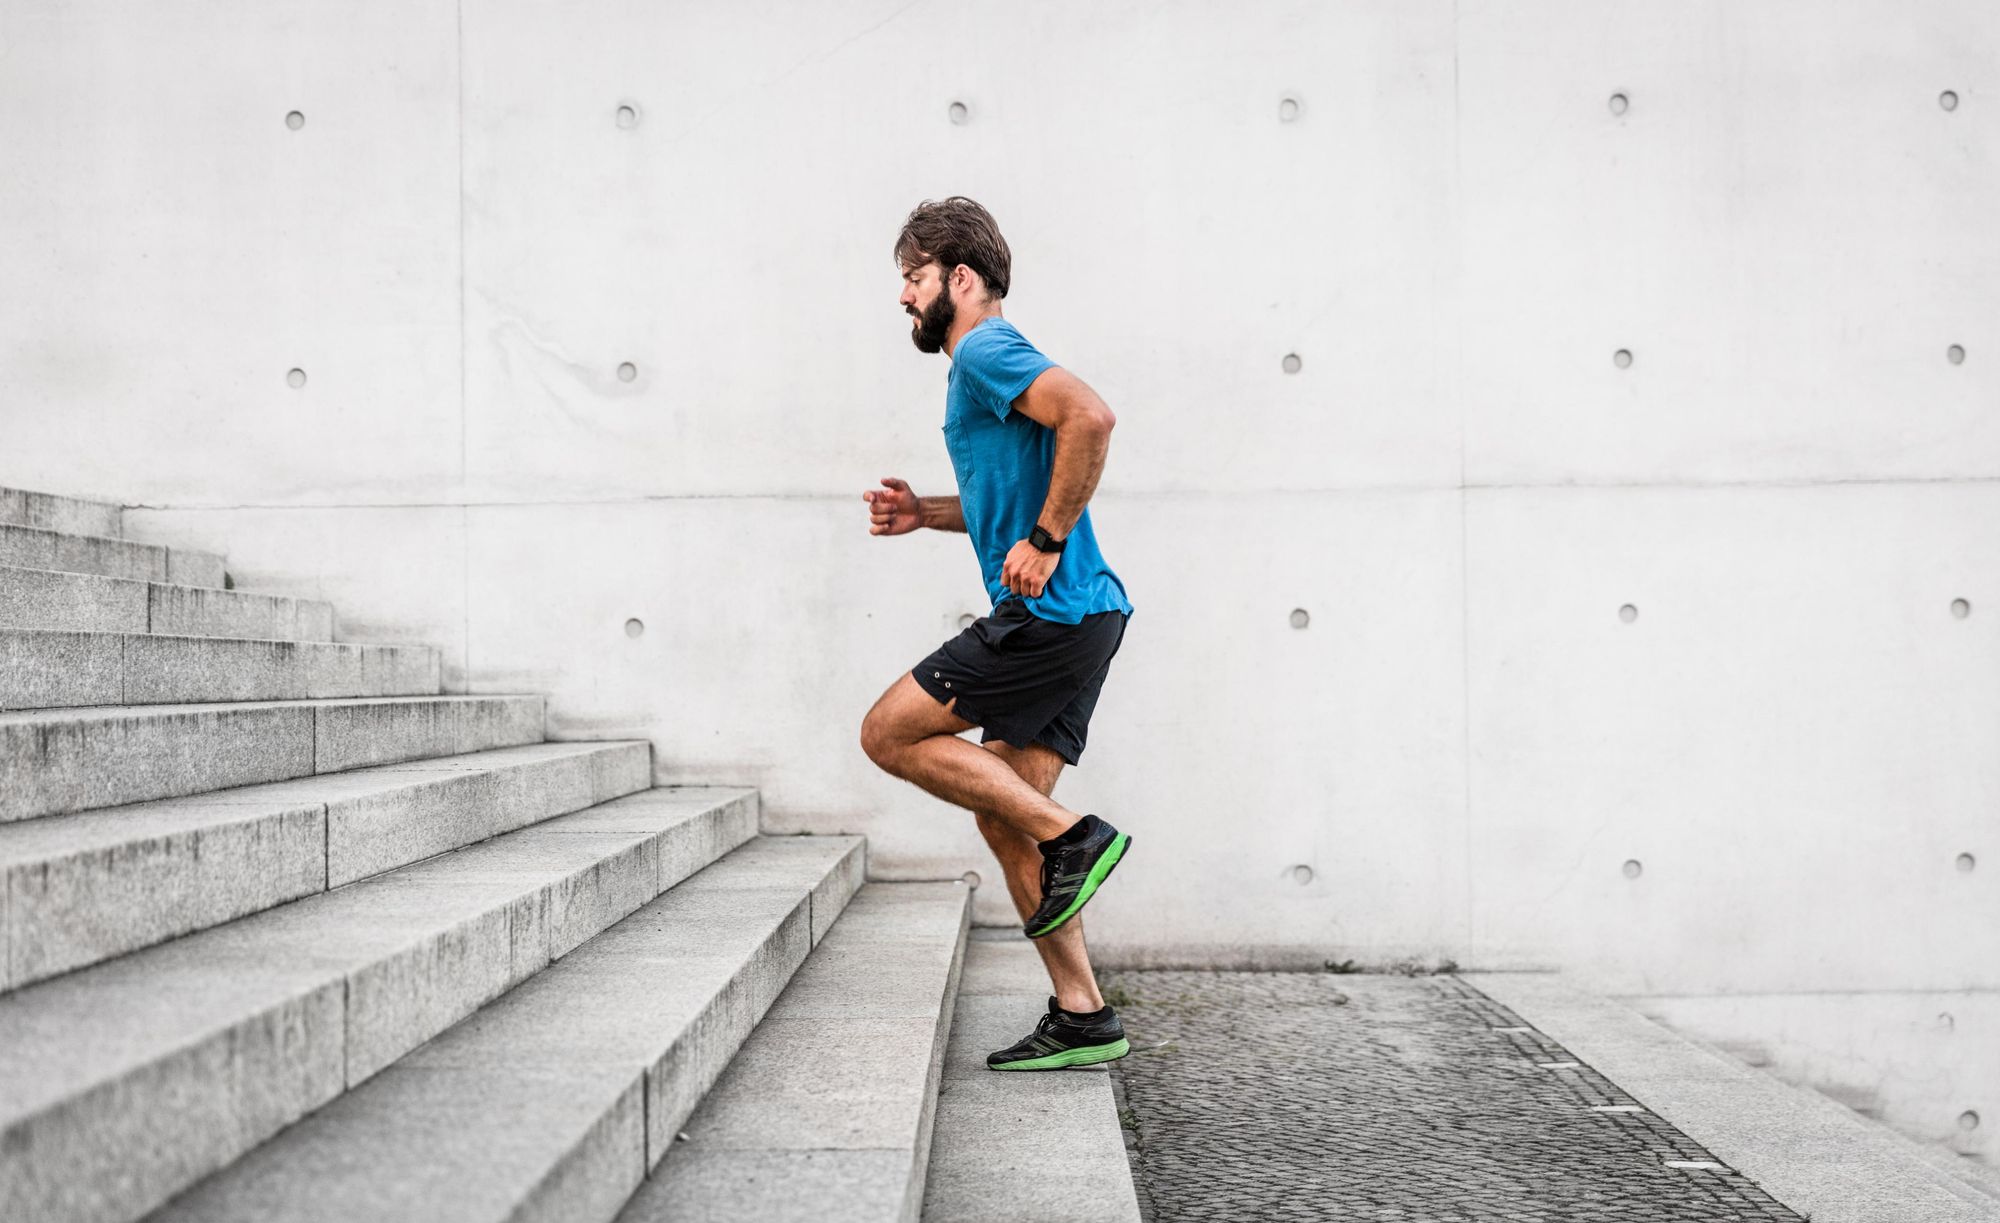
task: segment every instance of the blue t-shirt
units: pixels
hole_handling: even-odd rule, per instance
[[[1012,408],[1013,403],[1053,362],[1028,343],[1006,319],[994,315],[982,321],[960,339],[953,352],[948,381],[945,440],[958,483],[963,518],[994,607],[1009,599],[1021,598],[1032,613],[1046,620],[1075,625],[1088,615],[1111,610],[1132,613],[1122,584],[1100,553],[1087,507],[1066,539],[1065,549],[1040,598],[1020,597],[1001,583],[1005,558],[1015,544],[1029,537],[1045,504],[1053,471],[1055,431]]]

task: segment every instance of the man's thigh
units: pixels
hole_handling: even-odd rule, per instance
[[[938,734],[958,735],[976,725],[958,716],[952,711],[957,699],[942,704],[921,688],[910,673],[904,672],[878,700],[864,719],[864,731],[871,735],[879,735],[905,742],[912,742]]]

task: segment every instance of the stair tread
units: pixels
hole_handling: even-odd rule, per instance
[[[752,1218],[766,1221],[907,1218],[915,1215],[929,1154],[931,1120],[969,920],[969,888],[951,883],[870,883],[863,888],[797,973],[683,1128],[688,1140],[676,1143],[619,1217],[619,1223],[657,1223],[669,1219]]]
[[[471,703],[490,701],[543,700],[542,694],[517,693],[501,694],[461,694],[441,693],[386,697],[305,698],[274,700],[148,704],[105,706],[76,706],[0,712],[0,727],[31,725],[46,722],[84,721],[106,721],[129,716],[168,717],[218,711],[235,711],[276,708],[312,708],[408,704],[427,702]]]
[[[148,643],[180,641],[204,646],[235,645],[281,646],[303,650],[339,652],[354,650],[439,652],[439,647],[418,643],[383,643],[352,641],[315,641],[294,639],[102,630],[41,629],[0,626],[0,636],[16,638],[65,638],[69,637],[134,639]]]

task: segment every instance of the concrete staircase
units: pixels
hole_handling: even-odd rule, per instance
[[[546,742],[539,695],[444,695],[435,649],[336,642],[334,610],[323,603],[233,591],[220,556],[124,541],[119,506],[0,489],[0,1220],[119,1223],[131,1220],[916,1219],[923,1197],[933,1112],[966,940],[969,894],[961,883],[867,883],[860,837],[761,837],[754,790],[655,787],[647,742]]]

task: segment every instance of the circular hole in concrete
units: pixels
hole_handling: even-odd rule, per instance
[[[1304,629],[1310,625],[1310,616],[1308,611],[1302,608],[1294,608],[1289,615],[1289,624],[1295,629]]]
[[[1301,112],[1301,105],[1299,100],[1292,96],[1286,96],[1281,99],[1279,109],[1279,115],[1281,122],[1291,123],[1297,120]]]
[[[1976,865],[1976,859],[1972,853],[1960,853],[1955,860],[1955,868],[1962,873],[1968,873],[1974,870]]]
[[[1976,1129],[1980,1124],[1980,1118],[1978,1112],[1971,1110],[1966,1110],[1960,1114],[1957,1120],[1958,1125],[1961,1130],[1970,1131]]]
[[[1954,600],[1951,605],[1951,614],[1956,618],[1963,619],[1968,617],[1971,611],[1969,602],[1962,598]]]
[[[978,888],[982,882],[982,878],[978,871],[967,871],[961,877],[961,882],[969,888]]]
[[[638,119],[638,114],[636,108],[630,105],[622,105],[617,108],[616,115],[616,125],[622,129],[630,129],[636,126]]]
[[[1623,875],[1629,879],[1635,879],[1641,876],[1643,872],[1643,866],[1637,859],[1631,859],[1624,862],[1622,868]]]
[[[963,101],[953,101],[948,108],[948,114],[950,122],[956,125],[963,125],[969,122],[969,107]]]
[[[303,369],[293,367],[286,376],[287,384],[294,389],[302,388],[307,383],[307,376]]]
[[[630,638],[638,638],[644,633],[645,627],[642,621],[636,618],[626,620],[624,627],[625,634]]]
[[[617,376],[620,381],[629,383],[635,380],[637,375],[637,368],[633,363],[627,362],[619,365],[616,372]]]
[[[1282,358],[1281,367],[1285,374],[1298,374],[1302,368],[1302,359],[1296,354],[1287,354]]]
[[[1288,873],[1292,881],[1297,884],[1303,886],[1311,883],[1316,875],[1310,866],[1303,864],[1292,866]]]
[[[1947,360],[1954,365],[1963,364],[1965,357],[1965,350],[1961,345],[1953,344],[1947,348]]]
[[[1627,604],[1620,607],[1618,614],[1621,621],[1629,624],[1636,620],[1638,613],[1635,605]]]
[[[288,113],[285,117],[286,126],[292,130],[299,130],[305,124],[305,118],[302,112],[294,110]]]
[[[970,613],[963,613],[958,619],[958,626],[961,631],[968,629],[976,622],[976,617]]]
[[[1959,100],[1958,96],[1954,91],[1946,90],[1939,95],[1939,103],[1944,110],[1949,111],[1955,110]]]
[[[1622,369],[1629,368],[1633,360],[1632,354],[1629,350],[1622,349],[1615,351],[1613,359],[1616,367]]]
[[[1611,95],[1609,102],[1610,111],[1615,115],[1623,115],[1629,107],[1629,98],[1622,92]]]

